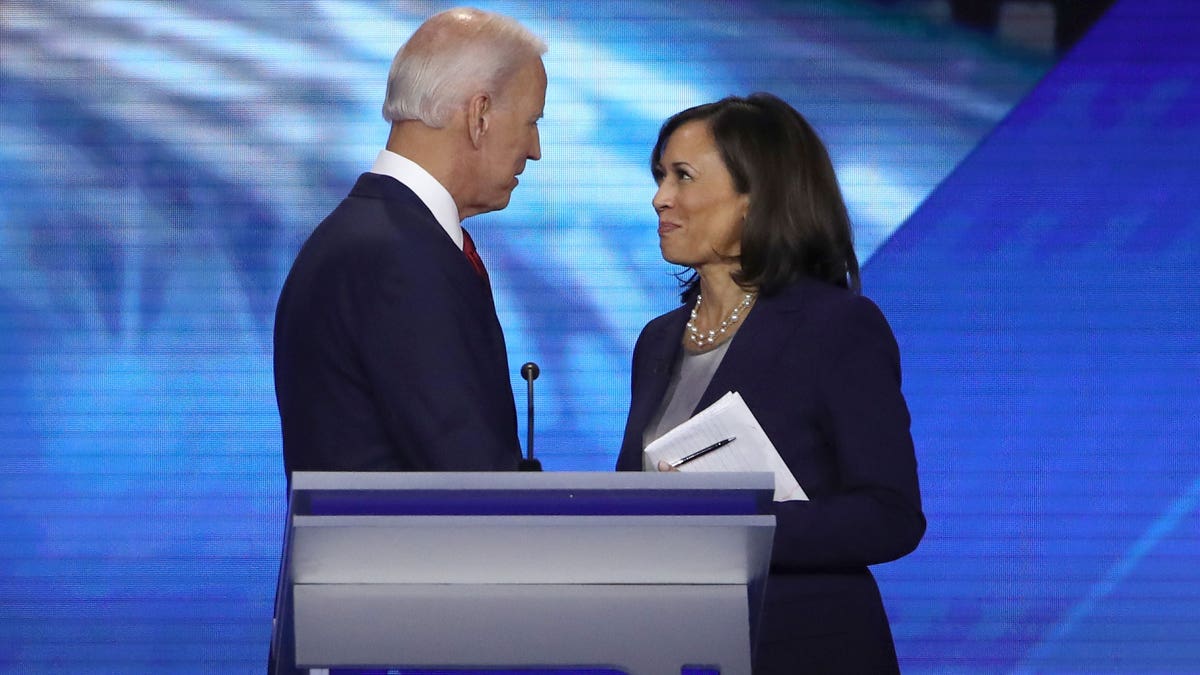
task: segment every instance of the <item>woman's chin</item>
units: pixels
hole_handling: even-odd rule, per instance
[[[688,262],[686,262],[683,258],[669,254],[667,251],[663,251],[662,256],[665,261],[672,264],[688,267],[693,266]]]

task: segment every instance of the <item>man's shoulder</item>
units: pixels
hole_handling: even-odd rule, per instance
[[[392,177],[373,173],[364,173],[358,179],[348,195],[331,216],[336,215],[340,209],[374,209],[382,216],[410,220],[427,221],[436,225],[436,219],[430,210],[410,188]]]
[[[369,172],[365,172],[360,175],[351,189],[347,199],[355,199],[382,200],[403,203],[414,203],[420,205],[421,201],[412,189],[392,176]]]
[[[292,266],[292,276],[327,279],[329,275],[357,277],[375,277],[389,269],[392,273],[407,273],[436,266],[453,252],[453,244],[422,203],[415,198],[405,199],[402,192],[389,191],[386,195],[379,192],[379,182],[365,173],[355,187],[311,232],[300,247]],[[402,188],[398,182],[384,176],[377,177],[392,181]]]
[[[372,173],[363,173],[350,192],[320,224],[314,233],[334,240],[367,243],[382,239],[414,245],[421,241],[437,241],[445,234],[430,211],[414,193],[394,178]]]

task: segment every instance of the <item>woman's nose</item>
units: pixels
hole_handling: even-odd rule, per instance
[[[670,197],[665,187],[660,185],[652,200],[652,205],[656,213],[660,213],[670,206]]]

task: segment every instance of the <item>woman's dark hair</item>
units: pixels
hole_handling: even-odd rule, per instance
[[[850,221],[827,149],[807,121],[788,103],[769,93],[756,93],[746,97],[728,97],[716,102],[693,107],[674,115],[663,124],[651,156],[651,168],[660,166],[662,154],[671,135],[683,124],[698,120],[705,121],[739,194],[749,194],[749,206],[741,237],[740,271],[733,276],[738,285],[769,295],[805,275],[859,292],[861,284]],[[694,274],[683,280],[685,299],[698,288],[699,278]]]

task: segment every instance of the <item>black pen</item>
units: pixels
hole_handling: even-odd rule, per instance
[[[670,468],[676,468],[701,457],[726,445],[736,440],[736,437],[730,437],[716,442],[679,459],[669,463]]]

